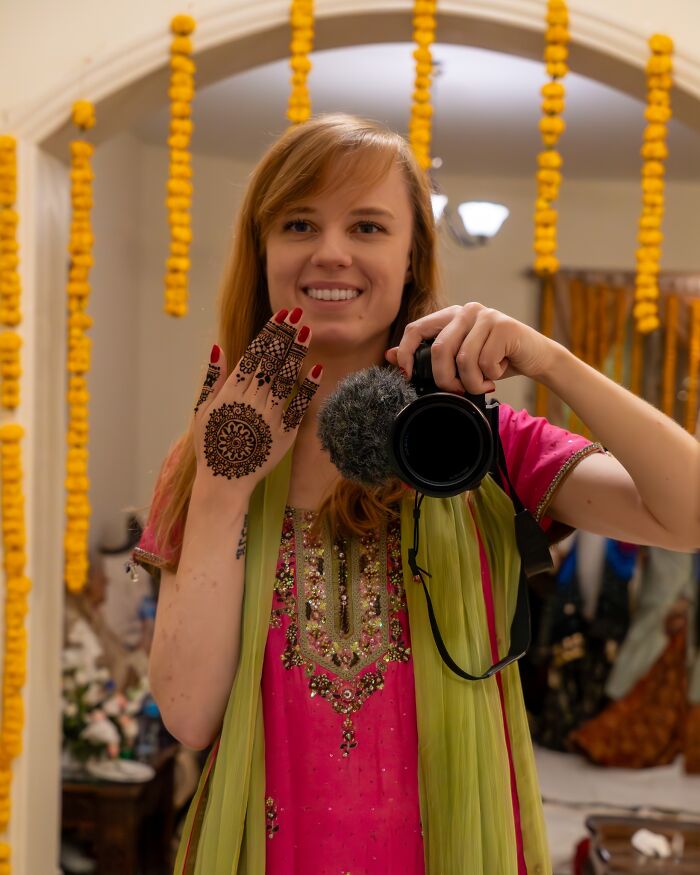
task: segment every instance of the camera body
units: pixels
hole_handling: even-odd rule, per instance
[[[432,497],[449,497],[477,488],[492,466],[495,450],[493,435],[487,416],[485,395],[460,395],[440,390],[433,380],[431,357],[432,340],[425,340],[416,351],[411,384],[419,398],[403,406],[393,422],[388,450],[392,466],[400,478],[419,492]]]

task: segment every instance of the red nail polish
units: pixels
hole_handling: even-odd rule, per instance
[[[323,365],[317,363],[311,371],[311,377],[314,379],[318,379],[323,369]]]
[[[218,362],[220,355],[221,349],[217,344],[213,344],[210,356],[210,363],[214,363]]]
[[[289,321],[293,324],[297,324],[301,317],[303,312],[301,308],[296,307],[289,316]]]
[[[408,374],[406,370],[402,367],[399,368],[399,369],[403,376],[407,379],[408,379]]]
[[[274,321],[280,325],[286,318],[289,311],[286,309],[281,309],[274,317]]]
[[[301,328],[297,338],[298,342],[302,343],[306,342],[307,339],[310,333],[310,328],[306,325]]]

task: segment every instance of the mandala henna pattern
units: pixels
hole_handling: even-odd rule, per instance
[[[289,431],[297,427],[300,423],[314,395],[318,388],[318,384],[307,378],[306,378],[299,388],[298,392],[287,410],[283,418],[284,430]]]
[[[204,402],[212,391],[215,384],[220,374],[221,370],[220,366],[210,363],[208,369],[200,396],[194,409],[194,412],[197,413],[198,409]]]
[[[272,404],[274,406],[285,400],[290,394],[296,382],[307,351],[306,347],[294,341],[287,356],[277,373],[272,385],[271,392],[273,399]]]
[[[210,412],[204,436],[204,453],[207,463],[215,476],[223,476],[228,479],[244,477],[257,471],[268,459],[272,445],[272,435],[269,427],[261,415],[250,406],[244,403],[224,404]]]
[[[242,357],[236,376],[237,382],[241,382],[250,374],[255,373],[256,369],[266,372],[266,367],[259,367],[261,359],[270,356],[277,361],[277,367],[286,354],[295,336],[295,329],[286,323],[280,324],[270,321],[265,326],[262,331],[251,343]]]

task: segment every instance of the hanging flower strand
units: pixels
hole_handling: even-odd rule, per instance
[[[537,187],[537,197],[535,207],[534,247],[535,257],[534,268],[542,283],[540,329],[545,336],[551,336],[554,310],[554,288],[553,277],[559,267],[557,255],[557,211],[555,207],[562,179],[562,158],[557,149],[557,144],[565,129],[565,123],[562,115],[565,105],[565,90],[562,80],[568,71],[567,61],[570,36],[568,28],[568,9],[565,0],[549,0],[547,5],[544,58],[550,81],[541,88],[543,116],[539,124],[544,149],[538,154]],[[536,413],[540,416],[546,415],[548,393],[546,387],[538,383],[536,387]]]
[[[668,154],[666,143],[667,125],[671,117],[670,90],[672,86],[672,65],[673,42],[668,36],[657,34],[650,38],[649,45],[652,53],[646,64],[648,93],[645,117],[647,121],[641,153],[643,158],[642,177],[643,206],[639,223],[638,240],[640,245],[636,252],[637,265],[634,313],[637,329],[642,334],[648,334],[659,327],[658,306],[658,278],[663,236],[661,227],[664,211],[664,162]]]
[[[86,312],[90,292],[89,273],[93,263],[93,237],[90,214],[93,203],[93,173],[90,161],[95,149],[91,143],[82,139],[71,141],[71,201],[72,209],[69,246],[70,264],[67,288],[68,324],[68,447],[66,469],[66,528],[64,537],[65,581],[70,591],[80,592],[86,584],[88,569],[88,538],[90,515],[88,470],[88,437],[89,431],[87,374],[90,368],[91,342],[86,332],[92,326],[92,319]],[[84,133],[95,125],[94,105],[85,100],[74,103],[72,118],[75,125]]]
[[[169,255],[166,262],[164,311],[169,315],[177,317],[186,316],[188,307],[188,278],[190,266],[189,254],[192,237],[190,209],[193,188],[191,155],[189,149],[193,126],[191,118],[194,93],[194,80],[195,66],[192,56],[193,47],[190,37],[195,28],[195,20],[187,15],[176,15],[171,22],[172,41],[170,62],[171,74],[169,94],[171,104],[170,135],[168,139],[170,150],[170,162],[166,204],[169,216],[170,236]]]
[[[288,104],[287,117],[292,124],[300,124],[311,117],[311,103],[307,81],[312,64],[308,56],[313,49],[314,33],[314,0],[292,0],[290,10],[291,39],[290,44],[291,91]]]
[[[21,754],[24,723],[23,689],[26,677],[27,634],[25,625],[31,581],[25,576],[26,541],[21,440],[25,432],[19,424],[9,423],[0,427],[0,494],[2,505],[2,543],[5,596],[5,616],[2,691],[2,720],[0,724],[0,834],[7,834],[11,812],[12,762]],[[15,329],[21,322],[21,285],[19,273],[19,248],[16,238],[18,219],[15,209],[17,180],[17,159],[15,138],[0,135],[0,321],[11,329],[0,334],[0,356],[2,380],[2,406],[12,410],[19,406],[20,392],[20,358],[21,337]],[[8,841],[0,841],[0,875],[11,875],[11,849]]]
[[[409,125],[409,140],[418,162],[422,169],[426,171],[431,167],[431,145],[433,108],[431,104],[432,57],[431,46],[435,39],[437,0],[415,0],[413,14],[414,40],[418,47],[413,51],[416,70]]]
[[[32,582],[25,576],[26,540],[21,443],[25,431],[19,424],[6,424],[0,428],[0,473],[3,522],[2,542],[5,583],[5,633],[2,689],[3,707],[0,734],[0,833],[7,833],[11,814],[12,762],[21,754],[24,723],[24,705],[22,693],[26,677],[27,635],[25,619],[29,609],[29,595]],[[11,848],[5,840],[0,845],[0,874],[11,875]]]
[[[562,158],[557,149],[558,142],[565,129],[565,123],[562,117],[565,106],[565,89],[562,80],[568,71],[567,61],[570,36],[568,28],[568,10],[565,0],[549,0],[547,8],[544,57],[546,64],[546,70],[551,80],[541,88],[543,116],[539,124],[544,149],[538,154],[537,197],[535,209],[535,231],[534,250],[536,255],[534,269],[540,277],[550,276],[556,273],[559,267],[559,262],[556,256],[557,244],[557,212],[554,205],[558,198],[562,177]]]
[[[20,353],[22,338],[15,329],[21,321],[20,301],[21,293],[21,279],[18,271],[19,259],[19,245],[17,241],[18,214],[15,210],[17,173],[16,158],[16,141],[12,136],[0,136],[0,323],[8,328],[0,333],[0,400],[4,408],[13,410],[20,405],[20,378],[21,374]]]

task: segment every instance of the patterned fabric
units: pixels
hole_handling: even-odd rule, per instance
[[[578,537],[557,574],[557,589],[547,599],[543,608],[538,633],[538,657],[548,662],[547,680],[548,688],[539,714],[533,715],[535,724],[533,735],[539,744],[555,750],[568,750],[567,736],[582,723],[598,714],[607,704],[605,686],[619,646],[624,639],[629,625],[629,608],[628,585],[633,573],[637,547],[607,539],[600,589],[593,617],[589,620],[584,616],[577,567],[579,554]]]
[[[596,764],[613,767],[643,768],[671,763],[683,749],[687,701],[686,630],[682,629],[673,635],[661,656],[649,671],[624,698],[614,702],[595,718],[583,724],[569,736],[570,744]]]
[[[327,537],[313,538],[310,532],[315,513],[286,508],[263,673],[263,698],[266,752],[267,875],[288,875],[300,871],[313,875],[330,873],[419,875],[425,871],[418,797],[417,729],[410,638],[402,580],[400,533],[397,523],[370,538],[332,545]],[[547,529],[552,522],[544,516],[554,491],[577,462],[600,446],[501,404],[499,424],[511,480],[521,499]],[[491,577],[481,543],[482,583],[494,663],[498,658]],[[522,849],[521,822],[514,766],[510,760],[514,818],[519,850],[518,874],[527,873]],[[503,692],[499,685],[504,730],[510,758],[509,732]],[[297,552],[306,575],[297,576]]]
[[[286,508],[263,673],[263,699],[266,755],[266,805],[269,824],[266,873],[390,873],[416,875],[424,871],[418,792],[417,736],[415,704],[398,519],[375,535],[331,544],[330,537],[311,535],[314,513]],[[297,576],[297,555],[307,574]]]

